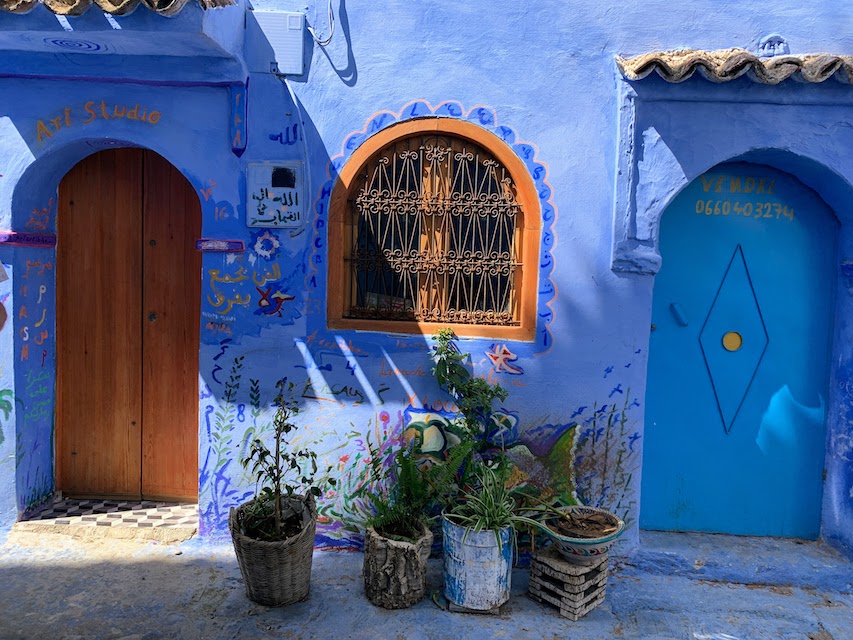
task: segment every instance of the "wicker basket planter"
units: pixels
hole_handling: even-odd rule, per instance
[[[305,599],[309,594],[317,512],[313,496],[306,497],[296,496],[282,499],[294,503],[304,502],[307,508],[303,509],[303,527],[300,533],[283,541],[272,542],[257,540],[244,534],[242,525],[243,519],[242,513],[246,505],[230,509],[229,526],[235,551],[248,598],[257,603],[269,606],[282,606]]]
[[[420,538],[414,543],[393,540],[378,533],[370,526],[365,533],[363,572],[366,596],[373,604],[388,609],[396,609],[409,607],[422,600],[426,593],[426,583],[427,563],[433,539],[432,533],[425,527]]]

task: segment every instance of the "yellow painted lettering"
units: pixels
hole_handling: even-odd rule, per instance
[[[62,119],[62,115],[51,120],[50,121],[51,123],[57,131],[60,129],[60,123]]]
[[[775,180],[771,179],[769,183],[769,185],[767,191],[768,194],[773,195],[773,188],[775,184]]]
[[[722,185],[724,180],[724,176],[720,176],[717,180],[715,188],[715,192],[722,192]]]
[[[139,105],[137,104],[132,110],[128,111],[126,117],[131,120],[138,120],[138,113]]]
[[[156,111],[152,111],[149,115],[148,119],[149,123],[154,124],[155,124],[159,121],[161,116],[160,112]]]
[[[703,190],[707,192],[709,191],[714,182],[714,176],[708,176],[706,180],[706,175],[702,175]]]
[[[745,181],[744,192],[749,194],[755,190],[755,179],[751,177],[747,177]]]
[[[38,142],[43,142],[46,137],[51,138],[53,134],[49,130],[41,120],[37,120],[37,138]]]
[[[730,176],[729,188],[731,193],[741,192],[741,182],[740,177]]]
[[[113,118],[120,118],[124,117],[126,110],[126,106],[122,106],[121,110],[119,112],[119,106],[115,104],[113,112]]]
[[[112,118],[107,115],[105,102],[103,99],[100,104],[100,108],[103,119],[107,120]]]
[[[760,178],[756,192],[757,193],[765,193],[765,178]]]
[[[70,112],[71,110],[69,106],[64,109],[65,121],[66,126],[71,126],[72,122],[71,124]]]
[[[20,308],[19,313],[19,319],[22,318],[27,318],[27,312],[26,308],[23,304]]]
[[[95,118],[97,114],[91,107],[95,104],[93,100],[85,104],[84,106],[85,110],[91,115],[85,120],[81,123],[86,124],[92,122]]]
[[[21,358],[20,356],[21,361],[24,361],[28,359],[29,346],[28,344],[24,344],[21,350]]]

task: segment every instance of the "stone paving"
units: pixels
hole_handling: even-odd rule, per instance
[[[119,540],[107,537],[81,540],[63,534],[13,531],[0,550],[0,638],[145,640],[161,638],[202,639],[267,638],[312,639],[456,639],[501,638],[526,639],[761,640],[766,639],[853,640],[853,563],[823,544],[708,535],[643,533],[641,551],[612,563],[604,602],[576,623],[559,616],[556,610],[527,598],[527,570],[517,569],[513,576],[513,597],[497,616],[449,613],[429,599],[405,611],[387,611],[374,607],[363,596],[360,552],[315,552],[311,595],[307,601],[276,610],[247,601],[230,542],[212,543],[195,538],[181,543]],[[441,583],[441,561],[432,560],[430,589],[437,592]]]

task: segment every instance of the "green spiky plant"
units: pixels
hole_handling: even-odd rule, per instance
[[[514,544],[515,532],[520,529],[532,530],[541,528],[541,523],[521,513],[517,501],[506,485],[507,475],[507,465],[503,459],[493,466],[481,464],[475,472],[473,486],[462,492],[460,501],[445,514],[451,522],[466,528],[466,537],[468,532],[493,531],[498,545],[501,545],[499,532],[507,527],[512,527]]]

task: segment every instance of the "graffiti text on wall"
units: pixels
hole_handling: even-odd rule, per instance
[[[299,163],[287,163],[273,166],[267,163],[250,163],[247,168],[247,226],[255,227],[298,228],[303,221],[303,207],[300,203],[301,177],[302,170]]]
[[[108,104],[104,99],[99,102],[93,101],[86,102],[80,110],[69,106],[64,108],[60,114],[52,118],[38,119],[36,125],[36,134],[38,142],[44,142],[62,129],[71,127],[77,124],[89,124],[97,120],[107,120],[124,119],[138,121],[153,125],[160,121],[161,112],[137,103],[132,105],[113,103]]]

